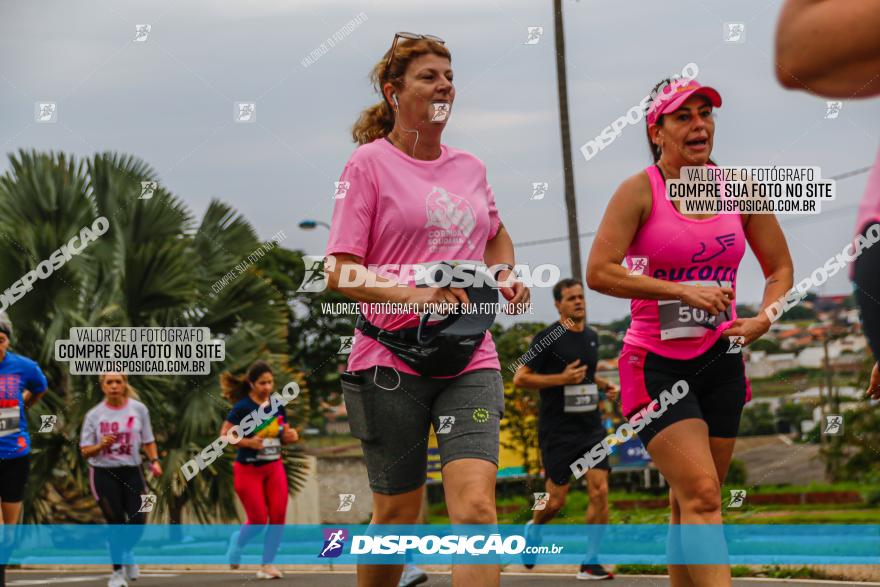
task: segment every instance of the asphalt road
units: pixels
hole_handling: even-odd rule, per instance
[[[132,587],[162,587],[219,585],[224,586],[250,586],[255,580],[253,572],[189,572],[169,571],[144,573],[137,582],[131,583]],[[106,587],[110,572],[101,573],[18,571],[7,571],[7,587],[18,587],[44,585],[68,585],[76,587]],[[330,587],[350,587],[355,585],[354,573],[329,571],[320,573],[287,572],[285,578],[270,584],[280,586],[285,584]],[[516,586],[569,587],[576,583],[573,574],[523,573],[503,573],[501,582],[502,586]],[[819,585],[854,585],[852,582],[795,580],[735,579],[734,587],[815,587]],[[669,585],[667,577],[653,576],[618,576],[610,585],[617,587],[660,587]],[[450,574],[433,573],[425,586],[451,586]],[[880,585],[876,583],[859,583],[856,585]]]

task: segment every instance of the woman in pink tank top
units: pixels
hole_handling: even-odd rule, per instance
[[[720,492],[732,455],[742,409],[750,394],[740,349],[768,331],[770,323],[762,310],[792,287],[792,263],[782,231],[773,215],[684,215],[666,195],[666,180],[679,179],[682,167],[713,165],[711,155],[714,137],[713,108],[722,105],[719,93],[692,80],[663,81],[655,88],[647,116],[647,133],[655,164],[624,181],[608,204],[589,256],[587,279],[589,287],[604,294],[631,299],[632,321],[619,359],[622,410],[670,486],[671,524],[717,524],[717,539],[723,542]],[[683,565],[683,555],[693,555],[707,548],[706,534],[671,534],[668,553],[671,585],[731,586],[729,565]],[[761,309],[756,317],[738,317],[736,311],[737,271],[747,243],[757,257],[767,279]]]
[[[880,37],[880,3],[860,0],[839,0],[832,2],[817,0],[787,0],[780,15],[776,40],[776,73],[780,83],[787,88],[808,91],[825,97],[844,99],[864,98],[880,95]],[[861,314],[864,330],[875,359],[880,360],[880,247],[863,248],[851,271]],[[880,235],[880,153],[879,151],[857,214],[855,233],[874,243]],[[874,364],[867,395],[880,400],[880,363]]]

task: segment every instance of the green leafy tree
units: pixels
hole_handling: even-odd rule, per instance
[[[760,338],[749,345],[749,349],[756,351],[764,351],[770,354],[781,352],[781,348],[778,342],[767,338]]]
[[[777,409],[776,416],[777,420],[781,423],[786,423],[790,429],[796,432],[800,435],[800,425],[803,420],[812,420],[812,408],[808,405],[803,403],[785,402]]]
[[[505,381],[511,381],[518,363],[528,350],[534,336],[546,328],[547,324],[539,323],[523,322],[514,324],[506,329],[499,324],[493,325],[491,331],[500,362],[502,375]]]
[[[820,454],[826,464],[826,470],[834,481],[853,480],[874,484],[880,482],[880,453],[876,450],[880,443],[880,410],[868,403],[861,403],[857,409],[844,413],[844,435],[840,437],[830,437],[830,441],[821,449]]]
[[[7,287],[101,216],[109,219],[109,230],[47,278],[36,282],[32,290],[8,309],[15,327],[12,350],[39,361],[49,381],[49,390],[28,415],[32,430],[42,413],[59,415],[55,434],[34,434],[31,475],[25,499],[26,520],[34,522],[81,522],[96,519],[93,501],[88,497],[87,466],[77,447],[84,414],[103,398],[95,376],[70,375],[66,364],[54,361],[54,340],[67,338],[70,327],[97,326],[206,327],[225,344],[225,360],[212,363],[210,376],[133,376],[131,382],[150,411],[165,473],[150,485],[158,497],[158,512],[167,512],[173,522],[180,522],[184,508],[199,521],[235,519],[231,450],[188,483],[179,472],[183,463],[216,438],[230,405],[221,397],[218,374],[223,370],[242,372],[253,359],[262,358],[274,363],[279,386],[298,376],[287,367],[285,299],[270,283],[257,277],[254,267],[241,263],[260,246],[252,226],[229,206],[213,200],[198,222],[180,199],[159,185],[150,198],[141,198],[141,181],[158,181],[157,175],[147,164],[135,157],[106,153],[79,162],[64,153],[21,152],[10,158],[11,168],[0,180],[0,236],[8,251],[0,270],[0,287]],[[301,449],[291,446],[285,455],[291,492],[301,487],[306,475]],[[237,265],[243,270],[231,275]]]
[[[618,356],[622,348],[622,337],[604,332],[599,333],[599,343],[598,356],[599,360],[611,359]]]
[[[745,464],[741,460],[735,459],[731,459],[726,478],[723,480],[723,484],[728,487],[741,487],[746,485],[748,476]]]
[[[269,252],[258,266],[257,272],[272,283],[286,300],[287,341],[290,368],[304,371],[308,392],[307,396],[308,408],[306,415],[310,425],[320,427],[324,422],[319,408],[322,402],[329,401],[340,392],[339,371],[346,364],[347,355],[339,354],[341,337],[354,335],[355,315],[332,313],[325,304],[353,301],[336,292],[328,289],[320,293],[297,292],[303,283],[305,268],[302,251],[289,250],[279,247]]]
[[[538,442],[538,419],[539,391],[515,387],[512,382],[505,382],[504,386],[505,408],[505,413],[501,423],[502,430],[510,431],[509,441],[502,440],[501,445],[505,448],[516,451],[520,456],[523,468],[529,476],[540,471],[540,464],[537,459],[533,458]]]
[[[783,317],[785,321],[800,321],[804,320],[815,321],[817,317],[816,311],[811,307],[808,306],[803,303],[800,303],[785,311]]]
[[[631,323],[631,316],[627,314],[624,318],[611,322],[604,326],[608,330],[622,334],[628,329]]]
[[[775,420],[768,403],[761,402],[752,405],[743,410],[739,432],[739,436],[748,436],[774,434],[776,431]]]

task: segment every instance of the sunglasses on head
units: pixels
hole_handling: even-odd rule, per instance
[[[433,35],[425,35],[407,32],[397,32],[394,37],[388,59],[383,70],[382,79],[386,79],[387,73],[393,59],[396,47],[400,38],[411,40],[422,40],[422,39],[436,42],[445,45],[445,41],[441,38]]]

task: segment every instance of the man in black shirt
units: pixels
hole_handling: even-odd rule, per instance
[[[545,524],[555,517],[565,503],[572,474],[571,464],[603,440],[607,434],[602,424],[599,404],[601,391],[611,402],[617,398],[618,390],[614,384],[595,375],[598,358],[598,334],[586,325],[585,299],[582,284],[572,279],[564,279],[554,286],[553,293],[560,320],[535,336],[523,363],[514,375],[514,385],[525,388],[540,389],[539,442],[546,479],[546,488],[549,498],[543,509],[534,509],[533,518],[528,524]],[[608,524],[608,479],[610,468],[607,458],[586,473],[589,500],[586,520],[588,524]],[[591,540],[587,559],[581,566],[578,579],[609,579],[614,577],[597,564],[598,540]]]

